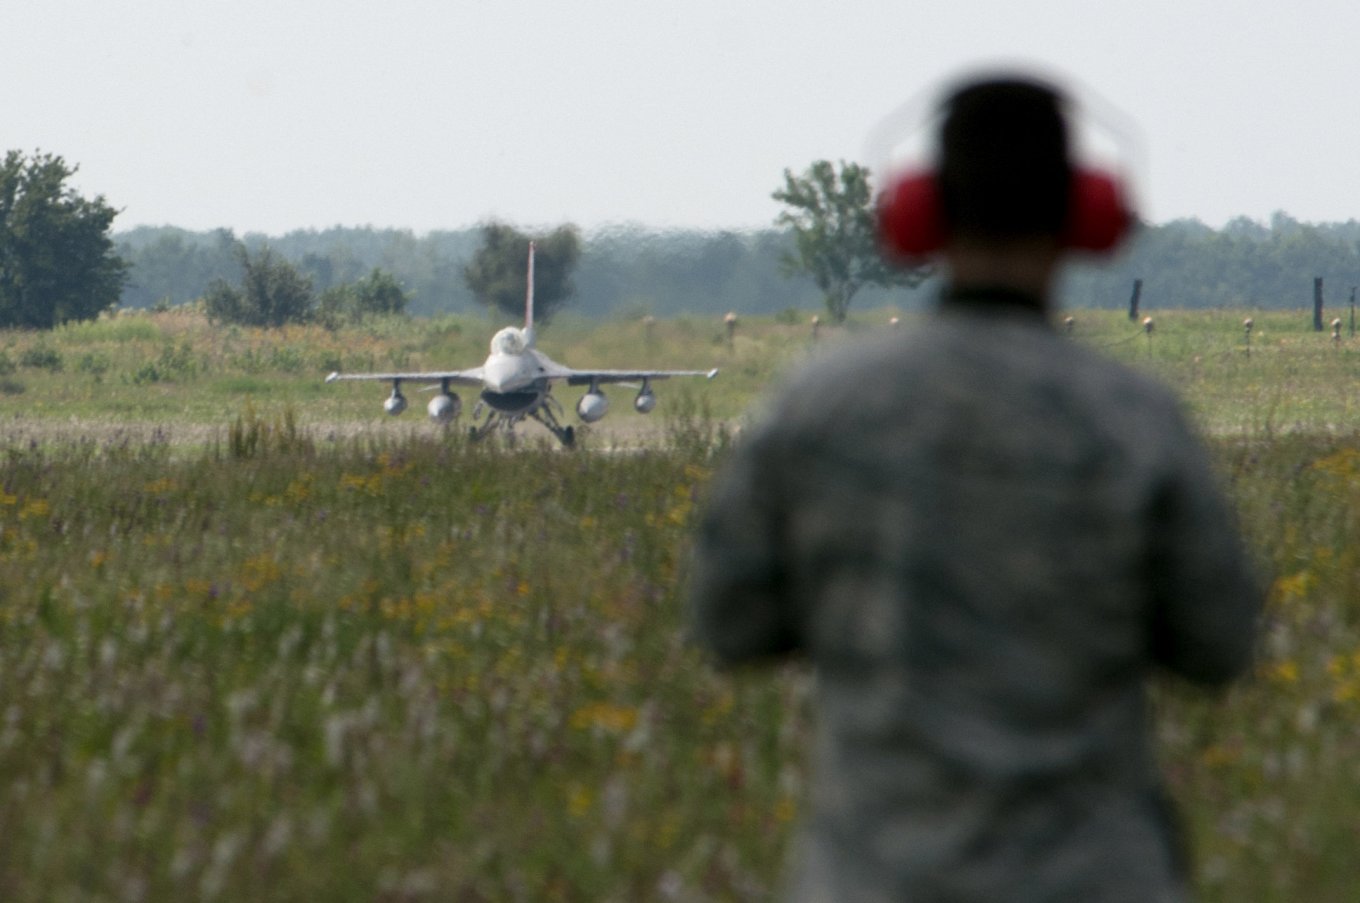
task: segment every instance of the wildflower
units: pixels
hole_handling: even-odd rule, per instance
[[[584,706],[576,710],[569,719],[570,727],[579,730],[597,730],[616,734],[629,732],[636,726],[638,714],[635,708],[604,702],[599,702]]]
[[[46,517],[50,512],[50,505],[45,499],[32,499],[25,503],[21,509],[19,516],[20,520]]]
[[[269,553],[263,553],[245,561],[242,566],[241,581],[242,586],[250,593],[256,593],[271,584],[276,582],[282,578],[283,572],[281,567]]]
[[[1278,603],[1283,603],[1306,598],[1316,581],[1315,575],[1307,568],[1292,575],[1278,578],[1271,589],[1271,598]]]
[[[593,796],[589,788],[580,784],[574,784],[568,792],[567,805],[568,811],[573,818],[581,818],[589,812],[593,805]]]
[[[1205,748],[1201,755],[1201,759],[1207,767],[1216,768],[1233,765],[1240,757],[1240,750],[1236,747],[1220,744],[1214,744]]]
[[[1296,662],[1287,659],[1273,663],[1263,668],[1263,676],[1274,683],[1285,684],[1296,684],[1299,679],[1299,670]]]
[[[311,495],[311,475],[304,475],[290,483],[285,489],[283,495],[286,501],[291,504],[296,504],[304,501]]]
[[[1360,481],[1360,449],[1352,448],[1346,448],[1313,462],[1312,469],[1350,483]]]

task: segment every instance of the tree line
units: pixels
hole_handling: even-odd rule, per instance
[[[1352,286],[1360,285],[1360,222],[1318,225],[1301,223],[1281,212],[1265,224],[1240,218],[1217,230],[1192,219],[1142,227],[1122,254],[1099,267],[1076,263],[1065,272],[1058,294],[1066,308],[1125,308],[1135,279],[1143,279],[1142,304],[1147,309],[1247,308],[1300,309],[1311,305],[1313,278],[1323,277],[1330,305],[1344,303]],[[462,273],[482,242],[479,228],[416,235],[410,231],[366,228],[303,230],[272,238],[250,234],[238,239],[229,232],[192,233],[170,227],[137,229],[113,235],[118,254],[130,264],[120,303],[134,309],[201,299],[213,278],[234,278],[239,268],[232,249],[237,241],[250,248],[268,248],[311,277],[318,291],[358,280],[377,267],[391,274],[410,297],[406,310],[417,315],[481,311]],[[587,317],[736,313],[754,315],[788,312],[824,313],[822,294],[809,278],[786,272],[784,259],[797,251],[788,229],[741,232],[660,231],[629,227],[584,234],[567,309]],[[909,311],[928,304],[937,286],[934,278],[915,286],[865,286],[854,299],[856,309],[893,305]]]
[[[238,236],[229,230],[197,232],[168,227],[140,227],[113,235],[117,251],[129,264],[129,277],[121,298],[122,306],[134,308],[175,305],[201,298],[213,279],[235,279],[239,270],[237,245],[257,253],[266,247],[310,278],[317,292],[356,280],[376,267],[393,275],[410,297],[406,310],[415,315],[476,312],[482,309],[464,274],[484,242],[484,226],[417,234],[409,230],[364,227],[299,230],[275,237],[251,233]],[[634,225],[582,234],[566,309],[587,317],[651,314],[661,316],[682,313],[767,313],[793,308],[816,308],[822,303],[815,284],[783,275],[779,259],[793,248],[788,235],[778,230],[755,232],[655,231]],[[539,269],[539,295],[545,274]]]
[[[66,184],[76,169],[55,155],[9,152],[0,166],[0,326],[42,328],[94,316],[111,307],[147,308],[201,301],[214,319],[268,326],[309,317],[330,323],[377,313],[464,313],[489,307],[517,317],[523,301],[523,263],[530,236],[502,223],[428,233],[365,227],[296,231],[275,237],[219,230],[194,232],[170,226],[111,231],[117,211],[102,197],[83,199]],[[867,171],[853,164],[818,161],[799,176],[787,171],[771,199],[784,205],[769,229],[739,232],[659,231],[633,226],[583,233],[569,224],[536,236],[541,252],[537,294],[544,319],[562,304],[587,317],[698,314],[794,314],[824,310],[841,320],[851,306],[919,309],[933,298],[939,280],[927,270],[902,271],[884,267],[876,249]],[[1116,260],[1096,267],[1077,263],[1064,272],[1057,296],[1069,308],[1118,308],[1127,304],[1136,279],[1144,309],[1303,308],[1312,303],[1314,279],[1324,280],[1327,306],[1339,306],[1360,284],[1360,222],[1308,225],[1279,212],[1266,224],[1240,217],[1218,230],[1191,219],[1143,227]]]

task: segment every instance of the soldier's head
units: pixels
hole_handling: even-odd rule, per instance
[[[1096,167],[1076,165],[1069,148],[1068,99],[1052,84],[1021,73],[969,80],[949,93],[941,106],[936,160],[932,166],[901,171],[885,187],[877,208],[880,239],[888,258],[912,263],[942,253],[954,284],[1016,288],[1033,296],[1046,297],[1058,259],[1067,251],[1108,255],[1128,233],[1134,219],[1122,181],[1114,174]],[[891,142],[890,119],[878,138]]]
[[[941,210],[951,242],[992,244],[1017,239],[1060,239],[1066,225],[1071,168],[1068,153],[1068,136],[1061,95],[1048,85],[1018,76],[969,82],[954,92],[944,104],[938,176]]]
[[[1064,251],[1072,174],[1062,99],[1056,90],[1040,82],[1017,77],[973,81],[951,94],[944,107],[937,181],[944,239],[942,253],[954,286],[1016,289],[1046,308],[1054,274]]]

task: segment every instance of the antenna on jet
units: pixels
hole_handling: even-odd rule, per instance
[[[526,346],[531,347],[535,344],[534,315],[534,283],[535,279],[534,268],[535,243],[530,240],[528,254],[526,301],[526,307],[524,333]]]

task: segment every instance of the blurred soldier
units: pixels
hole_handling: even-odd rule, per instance
[[[1156,665],[1203,684],[1224,683],[1248,668],[1261,595],[1206,455],[1169,390],[1060,336],[1050,323],[1052,276],[1068,249],[1074,179],[1061,96],[1047,84],[1016,77],[975,82],[956,91],[944,107],[938,186],[946,286],[929,322],[818,360],[791,380],[716,477],[697,541],[692,597],[695,635],[724,665],[802,653],[816,669],[818,730],[809,812],[793,860],[790,897],[799,901],[1181,901],[1187,893],[1186,859],[1154,758],[1144,684]]]

